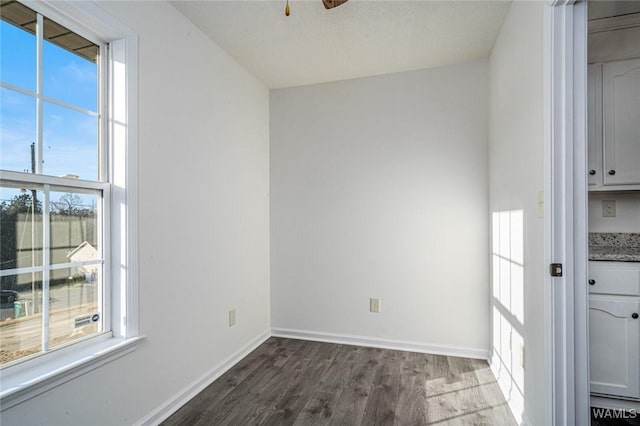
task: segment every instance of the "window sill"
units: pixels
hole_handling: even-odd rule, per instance
[[[138,343],[143,340],[145,336],[139,336],[126,339],[122,338],[111,338],[86,346],[67,355],[38,364],[32,368],[11,371],[10,367],[7,372],[2,372],[0,388],[0,406],[2,411],[14,406],[102,366],[135,350]]]

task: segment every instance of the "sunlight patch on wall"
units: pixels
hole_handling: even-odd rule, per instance
[[[492,352],[491,367],[517,421],[521,423],[524,410],[524,374],[525,362],[524,337],[524,231],[523,222],[524,216],[522,210],[492,212]]]

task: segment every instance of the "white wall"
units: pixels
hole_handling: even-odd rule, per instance
[[[522,416],[522,404],[524,404],[524,417],[533,425],[551,424],[550,409],[547,403],[550,386],[547,382],[544,361],[546,352],[544,336],[544,297],[543,233],[544,219],[538,217],[537,208],[538,192],[542,190],[544,182],[543,83],[543,14],[544,2],[513,2],[490,57],[490,129],[489,146],[490,204],[491,212],[510,211],[522,211],[523,227],[519,237],[523,243],[524,255],[524,276],[523,291],[524,317],[521,325],[511,324],[515,331],[522,330],[526,355],[523,382],[524,399],[519,402],[510,381],[517,383],[520,360],[518,345],[514,344],[512,353],[508,353],[508,342],[500,342],[499,336],[505,334],[494,321],[494,344],[497,351],[503,350],[504,363],[501,372],[501,380],[511,399],[511,405],[517,417]],[[507,278],[515,291],[520,284],[514,279]],[[499,360],[494,356],[493,367],[500,369]],[[500,272],[494,269],[491,273],[495,279]],[[515,376],[510,378],[505,367]]]
[[[270,104],[271,200],[271,251],[272,327],[385,339],[486,351],[488,347],[488,220],[487,139],[488,65],[486,60],[453,66],[272,91]],[[369,313],[369,297],[381,297],[381,314]]]
[[[589,192],[588,212],[589,216],[589,232],[607,232],[640,233],[640,192],[628,193]],[[602,217],[602,200],[616,200],[616,217]]]
[[[141,332],[148,337],[135,352],[31,400],[2,413],[2,425],[128,425],[137,421],[269,328],[268,157],[269,94],[267,88],[250,75],[166,2],[109,2],[101,6],[139,33],[139,271]],[[227,310],[237,308],[237,326],[227,327]]]

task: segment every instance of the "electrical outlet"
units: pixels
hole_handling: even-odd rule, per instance
[[[377,313],[381,312],[380,311],[380,298],[370,298],[370,312]]]
[[[229,326],[230,327],[234,326],[236,323],[236,309],[234,308],[230,310],[229,310],[228,314]]]
[[[602,203],[602,217],[616,217],[616,201],[614,200],[603,200]]]

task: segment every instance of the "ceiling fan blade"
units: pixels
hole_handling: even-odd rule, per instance
[[[342,5],[342,4],[347,2],[349,0],[322,0],[325,8],[327,9],[331,9],[338,6]]]

